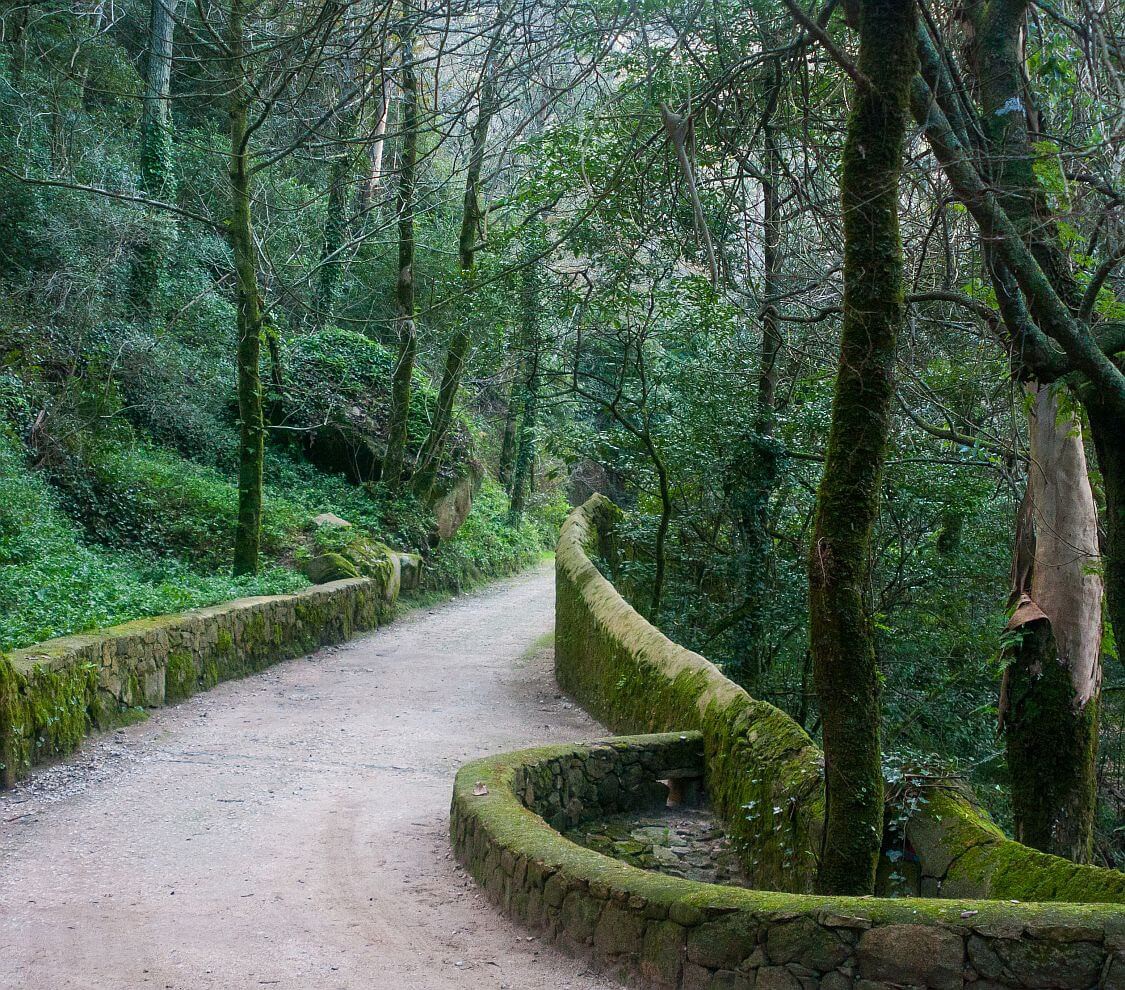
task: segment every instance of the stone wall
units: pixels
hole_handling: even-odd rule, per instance
[[[633,610],[596,568],[587,553],[610,533],[618,510],[606,498],[596,494],[568,517],[562,529],[556,555],[556,604],[555,665],[559,685],[613,731],[630,733],[687,730],[703,732],[709,798],[749,871],[765,888],[811,891],[822,818],[822,764],[820,751],[798,724],[773,706],[752,698],[701,656],[672,642]]]
[[[308,588],[295,594],[243,599],[175,615],[139,620],[96,632],[60,638],[0,656],[0,785],[10,786],[36,764],[57,758],[74,749],[91,729],[113,725],[134,710],[178,701],[221,681],[245,675],[376,627],[390,618],[397,589],[372,579],[350,579]]]
[[[810,891],[822,824],[822,752],[788,715],[748,695],[703,657],[673,643],[638,614],[589,559],[593,550],[612,557],[612,529],[619,510],[605,497],[596,494],[570,514],[561,531],[556,557],[556,673],[560,686],[611,729],[620,732],[700,730],[703,734],[708,793],[750,875],[765,888]],[[964,792],[949,788],[930,790],[907,826],[907,837],[919,861],[921,894],[944,897],[987,897],[1026,900],[1125,903],[1125,873],[1079,865],[1035,851],[1009,839]]]
[[[659,778],[698,772],[705,742],[699,733],[618,738],[586,746],[554,746],[497,756],[467,765],[456,777],[451,814],[451,836],[456,854],[496,904],[509,915],[607,974],[633,985],[680,990],[886,990],[896,987],[971,990],[1054,988],[1061,990],[1125,990],[1125,912],[1113,905],[1027,904],[1009,902],[827,897],[710,885],[645,871],[568,842],[543,819],[545,814],[559,826],[645,803],[660,794]]]

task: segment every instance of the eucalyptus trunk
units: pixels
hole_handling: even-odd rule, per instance
[[[993,280],[1015,354],[1032,379],[1044,384],[1064,377],[1074,382],[1075,393],[1087,412],[1107,495],[1105,559],[1105,590],[1109,616],[1116,632],[1125,624],[1125,506],[1125,460],[1120,453],[1125,414],[1125,375],[1110,356],[1120,349],[1120,343],[1095,333],[1071,286],[1072,278],[1056,261],[1057,252],[1044,232],[1051,226],[1035,216],[1032,206],[1042,199],[1038,191],[1025,195],[1009,188],[995,192],[976,172],[966,130],[943,104],[941,94],[951,88],[943,79],[944,66],[933,45],[923,44],[923,73],[912,86],[912,108],[955,194],[977,222],[990,254],[1002,264],[993,266]],[[1022,163],[994,163],[993,172],[1004,182],[1034,174],[1026,148],[1021,151],[1012,137],[1026,139],[1025,95],[1021,80],[1010,71],[1011,62],[1019,57],[1018,39],[1021,22],[1012,17],[1012,4],[1005,4],[1003,19],[992,21],[992,28],[1005,28],[1010,35],[981,48],[994,63],[1003,55],[1010,67],[981,74],[981,95],[1004,122],[1002,132],[990,121],[991,145],[1003,160],[1015,153]]]
[[[1103,584],[1099,571],[1097,519],[1088,476],[1080,422],[1071,415],[1062,415],[1056,390],[1029,385],[1029,463],[1026,493],[1021,507],[1012,572],[1012,616],[1008,628],[1007,664],[1000,694],[1000,724],[1005,733],[1016,837],[1026,845],[1079,862],[1090,861],[1097,794],[1096,764]]]
[[[809,568],[810,643],[822,720],[825,761],[825,827],[817,884],[822,893],[868,894],[873,891],[883,825],[883,783],[880,746],[880,690],[872,623],[866,601],[872,536],[889,430],[897,340],[904,321],[903,262],[898,217],[898,188],[906,126],[909,86],[916,68],[914,0],[863,0],[860,10],[859,70],[867,82],[857,85],[845,143],[841,192],[844,225],[844,302],[840,354],[823,477],[819,486]]]
[[[734,471],[739,526],[745,561],[742,581],[744,600],[738,611],[739,618],[732,624],[738,643],[737,659],[728,671],[732,679],[753,692],[767,663],[768,643],[767,635],[773,550],[768,524],[769,508],[779,477],[779,446],[773,436],[777,371],[781,340],[777,302],[780,294],[780,201],[781,161],[773,118],[781,87],[781,65],[776,59],[764,71],[762,131],[765,152],[761,178],[763,204],[761,229],[763,265],[761,320],[762,333],[757,381],[756,416]]]
[[[1030,472],[1013,557],[1011,644],[1000,699],[1001,723],[1005,731],[1016,835],[1025,844],[1081,862],[1090,860],[1096,803],[1097,707],[1101,674],[1102,600],[1096,507],[1088,478],[1080,423],[1071,416],[1061,417],[1058,392],[1029,383]],[[992,0],[968,5],[964,14],[971,39],[970,59],[981,105],[988,154],[986,161],[999,201],[1056,293],[1076,315],[1082,296],[1065,260],[1056,223],[1035,173],[1033,144],[1042,126],[1027,86],[1024,53],[1027,0]],[[1013,341],[1019,341],[1031,316],[1014,288],[1005,288],[1010,275],[987,244],[1001,315]],[[1018,349],[1013,347],[1017,375],[1034,380],[1034,369],[1023,366]]]
[[[398,351],[392,379],[390,417],[386,455],[382,469],[382,479],[391,491],[397,491],[402,485],[412,392],[412,381],[417,345],[415,315],[414,270],[415,252],[414,221],[418,128],[418,82],[413,57],[412,33],[407,29],[402,37],[402,150],[399,165],[399,182],[397,202],[399,238],[398,251],[398,272],[395,294],[395,319],[398,341]]]

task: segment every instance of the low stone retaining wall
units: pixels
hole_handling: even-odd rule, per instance
[[[134,621],[104,630],[55,639],[0,657],[0,785],[10,786],[34,765],[64,755],[75,748],[92,728],[113,725],[129,709],[162,705],[180,700],[225,680],[242,676],[325,645],[341,642],[358,632],[373,629],[390,618],[398,586],[370,579],[350,579],[312,587],[290,595],[248,598],[178,614]]]
[[[700,730],[704,742],[708,793],[713,809],[726,824],[731,840],[750,873],[764,888],[811,891],[817,866],[812,851],[818,847],[823,814],[821,753],[805,732],[789,717],[770,704],[752,698],[703,657],[672,642],[636,612],[598,570],[586,552],[605,545],[619,511],[608,499],[595,494],[564,522],[556,554],[555,670],[559,685],[612,730],[626,733],[683,730]]]
[[[751,697],[703,657],[672,642],[637,613],[598,570],[588,555],[596,550],[610,556],[613,524],[620,512],[606,497],[596,494],[567,517],[556,552],[556,676],[561,687],[615,732],[699,730],[703,736],[709,795],[749,873],[764,887],[798,892],[811,890],[823,819],[822,752],[787,714]],[[1030,849],[1010,839],[959,790],[932,789],[907,825],[907,837],[921,864],[921,893],[929,896],[1010,898],[1024,900],[1125,903],[1125,873],[1078,865]]]
[[[661,792],[660,776],[695,772],[703,757],[704,737],[695,733],[618,738],[584,746],[554,746],[501,755],[466,765],[455,778],[450,834],[458,858],[504,912],[615,978],[641,986],[687,990],[885,990],[895,987],[923,987],[938,990],[992,990],[1026,988],[1125,990],[1125,912],[1113,905],[1019,904],[1006,902],[832,897],[750,890],[694,882],[638,869],[567,841],[543,819],[545,814],[558,826],[648,803]]]

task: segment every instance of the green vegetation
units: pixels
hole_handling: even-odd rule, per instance
[[[427,589],[449,592],[531,563],[551,546],[564,508],[600,490],[622,510],[614,544],[600,548],[599,565],[648,623],[718,664],[750,697],[727,713],[737,722],[792,718],[796,750],[825,753],[826,782],[808,783],[810,804],[827,803],[827,829],[770,851],[777,885],[802,886],[815,862],[826,890],[870,889],[887,777],[892,821],[935,780],[967,785],[1008,833],[1081,864],[1125,865],[1125,721],[1120,642],[1125,600],[1125,205],[1118,149],[1123,12],[1107,4],[1095,24],[1081,1],[976,0],[919,11],[905,0],[816,5],[765,0],[480,4],[470,13],[422,0],[357,13],[352,4],[123,0],[109,7],[14,2],[0,18],[0,648],[134,616],[395,567],[387,547],[421,556]],[[597,681],[593,707],[610,712],[655,692],[641,668]],[[646,713],[668,717],[699,702],[695,673]],[[747,784],[720,793],[733,806]]]
[[[62,496],[40,475],[28,469],[24,451],[8,430],[0,430],[0,649],[10,649],[77,631],[116,624],[136,617],[169,613],[247,595],[285,593],[308,583],[297,573],[276,566],[255,577],[238,579],[194,566],[189,559],[109,546],[86,539],[78,524],[64,512]],[[176,531],[203,530],[211,521],[205,513],[194,517],[184,510]],[[183,469],[177,481],[197,481],[197,467],[182,461]],[[214,491],[231,499],[232,491],[213,482]],[[154,468],[167,470],[168,457]],[[165,492],[174,496],[177,487],[169,486]]]

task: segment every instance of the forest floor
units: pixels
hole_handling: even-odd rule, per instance
[[[467,759],[533,744],[597,737],[602,728],[559,694],[552,677],[550,648],[543,645],[553,622],[553,574],[542,568],[441,605],[418,609],[368,636],[218,687],[126,729],[91,739],[72,761],[39,772],[19,788],[0,797],[0,985],[36,990],[157,988],[161,990],[274,987],[284,990],[445,990],[601,990],[613,986],[511,924],[493,910],[449,853],[447,815],[454,772]]]

